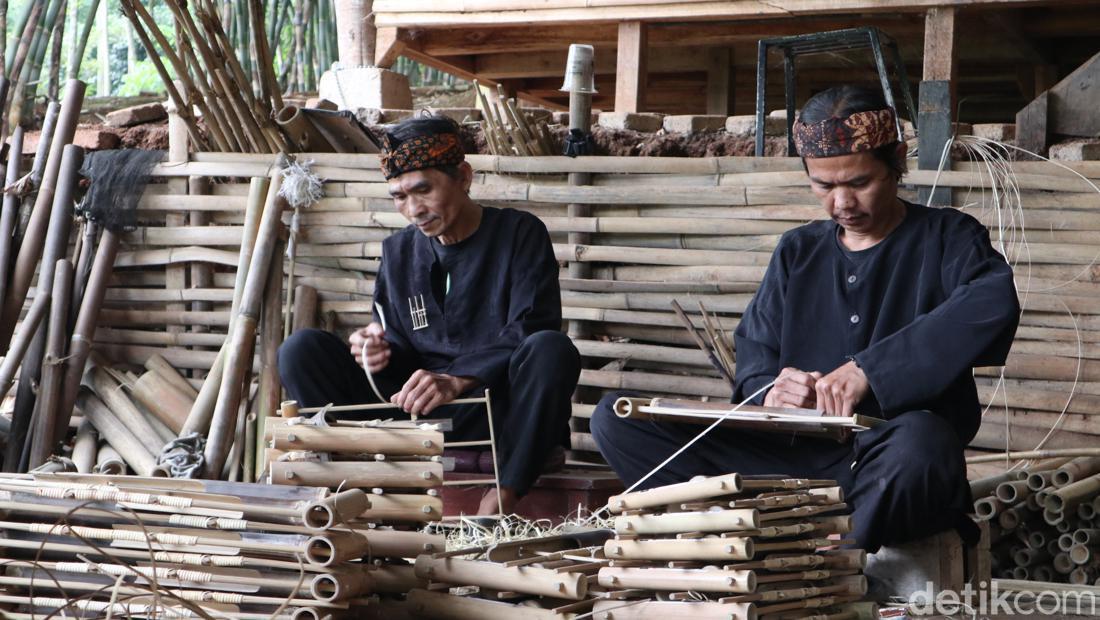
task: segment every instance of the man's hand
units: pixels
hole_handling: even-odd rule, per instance
[[[380,372],[386,368],[390,360],[391,352],[389,344],[384,337],[385,333],[381,324],[374,322],[367,326],[359,329],[349,337],[350,350],[357,363],[361,363],[363,349],[366,348],[368,370],[373,374]]]
[[[852,416],[854,407],[870,392],[869,382],[863,370],[858,367],[854,361],[850,361],[818,380],[815,387],[817,402],[817,408],[822,411],[828,416]]]
[[[477,380],[471,377],[458,377],[421,369],[414,372],[399,392],[391,397],[391,402],[415,417],[428,414],[437,407],[452,401],[459,395],[473,388]]]
[[[764,406],[775,407],[812,408],[816,405],[816,397],[815,386],[822,376],[820,372],[808,373],[795,368],[783,368],[774,384],[765,397]]]

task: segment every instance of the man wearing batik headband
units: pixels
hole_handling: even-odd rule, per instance
[[[986,228],[972,217],[952,208],[927,208],[898,198],[898,183],[905,171],[906,144],[898,140],[894,111],[887,107],[880,92],[841,86],[821,93],[806,103],[793,130],[813,190],[828,217],[783,234],[760,286],[735,331],[736,371],[733,400],[778,407],[816,408],[826,415],[848,416],[855,412],[887,419],[882,425],[856,434],[848,443],[722,428],[712,431],[643,485],[648,487],[682,481],[699,474],[778,474],[840,481],[853,514],[852,538],[868,552],[956,527],[969,537],[976,529],[965,515],[971,506],[962,450],[975,436],[981,417],[972,368],[1003,365],[1018,323],[1019,309],[1011,268],[991,246]],[[591,420],[593,434],[607,460],[630,485],[694,437],[699,429],[618,419],[610,411],[610,396]]]
[[[548,231],[538,218],[526,212],[480,206],[469,197],[474,172],[465,160],[458,125],[443,117],[405,120],[386,133],[380,163],[396,208],[411,225],[385,239],[374,291],[374,322],[351,335],[349,344],[332,334],[318,330],[297,331],[280,349],[279,370],[289,394],[303,406],[364,403],[377,401],[358,360],[364,358],[382,394],[410,415],[452,419],[454,430],[447,434],[447,441],[489,440],[487,417],[483,405],[440,406],[464,395],[480,395],[487,386],[491,390],[497,451],[501,462],[501,502],[508,513],[550,462],[563,459],[571,408],[570,399],[580,373],[579,353],[561,329],[561,306],[557,264]],[[495,490],[484,497],[480,514],[498,512]]]

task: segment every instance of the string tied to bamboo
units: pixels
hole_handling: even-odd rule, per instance
[[[319,202],[324,196],[323,179],[312,172],[313,160],[300,161],[289,158],[282,170],[283,179],[279,189],[279,196],[283,197],[293,209],[289,229],[289,235],[286,252],[289,263],[289,269],[287,275],[287,289],[283,338],[289,337],[292,324],[292,314],[295,284],[295,270],[300,229],[301,210]]]

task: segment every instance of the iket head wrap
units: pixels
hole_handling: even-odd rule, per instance
[[[408,172],[443,166],[456,165],[464,161],[464,153],[459,135],[452,133],[435,134],[416,136],[406,140],[395,146],[388,135],[384,136],[380,160],[385,179],[389,180]]]
[[[794,123],[794,141],[800,156],[806,158],[821,158],[845,155],[872,150],[898,141],[895,112],[890,107],[879,110],[858,112],[844,118],[829,118],[817,123],[806,124],[800,119]]]

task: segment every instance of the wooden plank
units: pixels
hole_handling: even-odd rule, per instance
[[[378,28],[376,32],[375,49],[375,67],[390,68],[408,47],[408,34],[406,30],[395,28]]]
[[[926,14],[926,23],[924,37],[923,80],[953,80],[956,74],[955,53],[955,20],[956,12],[954,8],[945,6],[930,8]]]
[[[1016,114],[1016,135],[1017,145],[1021,148],[1040,155],[1046,155],[1050,139],[1050,130],[1049,121],[1050,109],[1049,102],[1050,98],[1049,91],[1045,91]]]
[[[644,105],[647,70],[647,25],[641,22],[624,22],[619,25],[616,64],[615,112],[641,112]]]
[[[935,170],[939,168],[943,150],[952,134],[950,92],[952,82],[945,80],[925,80],[920,83],[918,111],[918,128],[919,142],[918,165],[921,170]],[[918,200],[923,204],[939,206],[951,204],[952,195],[949,188],[942,184],[933,191],[928,187],[921,187]]]
[[[1019,5],[1050,4],[1029,0],[754,0],[734,2],[686,0],[659,0],[653,3],[642,0],[563,0],[549,5],[542,0],[516,1],[504,0],[491,9],[478,10],[483,3],[474,4],[469,1],[447,3],[434,0],[376,0],[374,7],[377,27],[441,28],[446,26],[561,24],[588,22],[699,20],[717,19],[732,20],[799,17],[808,15],[922,11],[934,7],[970,7],[984,5]]]
[[[710,115],[728,115],[732,98],[731,85],[731,50],[727,48],[714,48],[707,51],[707,78],[706,113]],[[661,53],[656,58],[661,58],[665,55]]]

